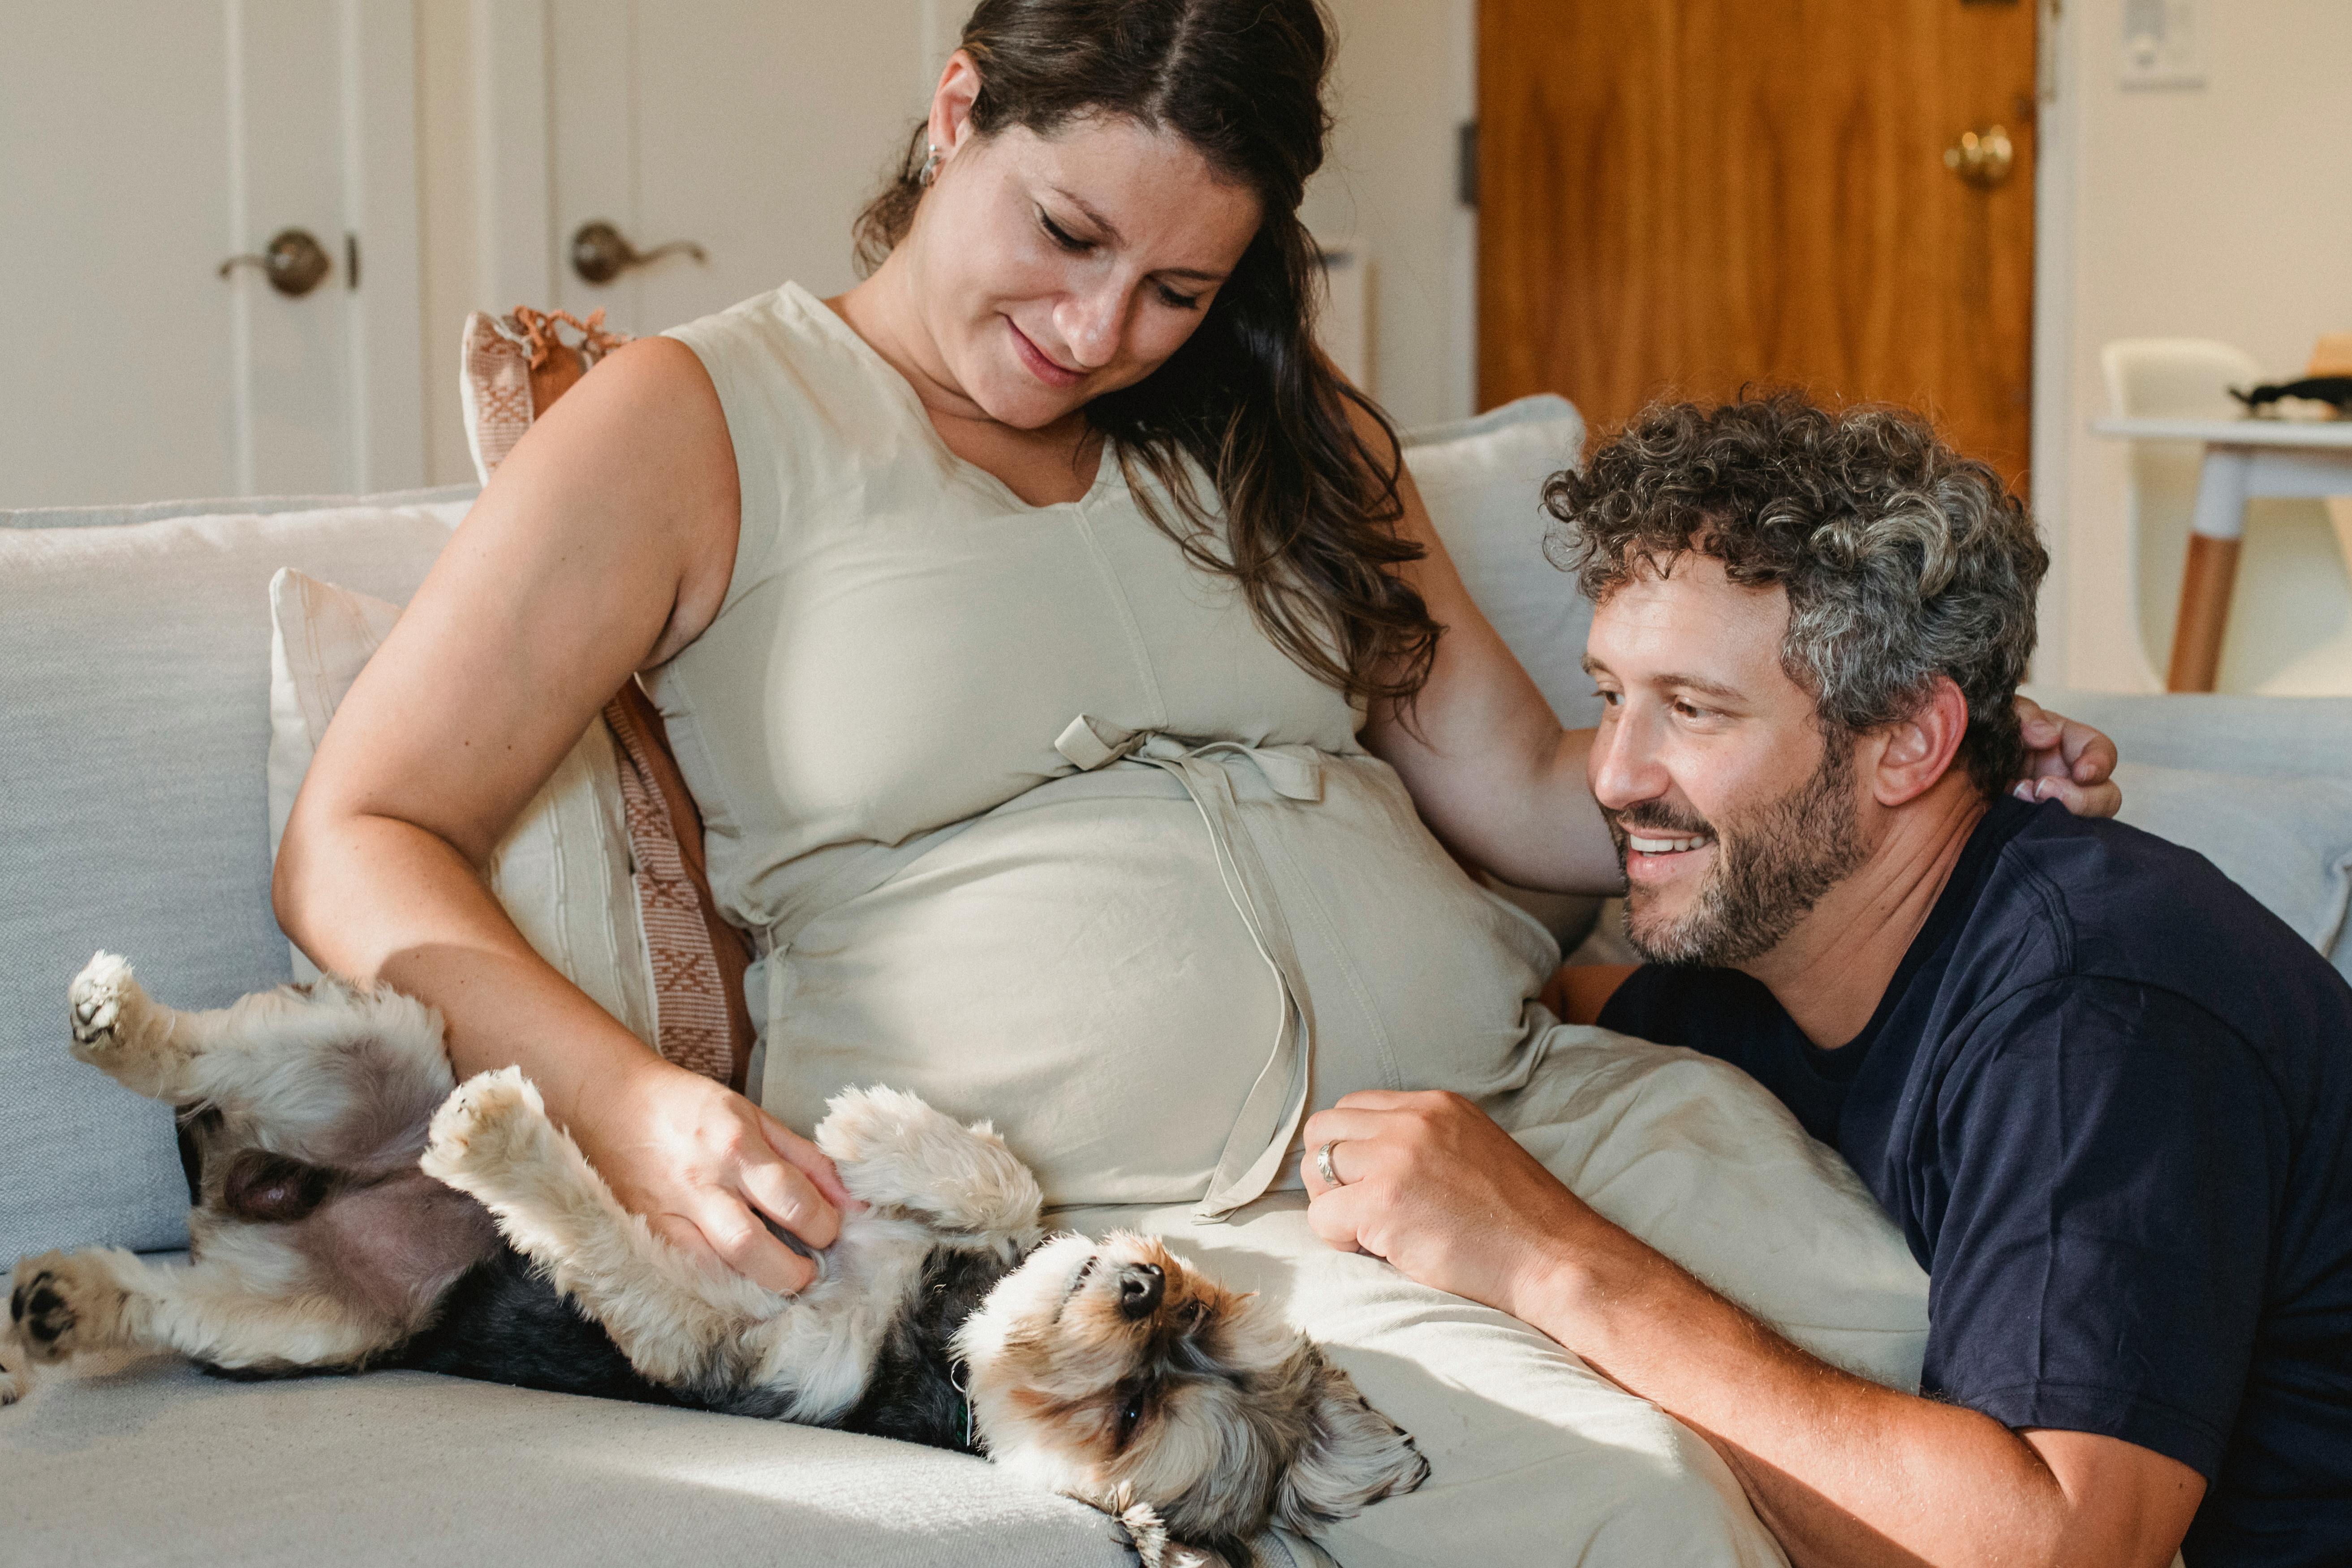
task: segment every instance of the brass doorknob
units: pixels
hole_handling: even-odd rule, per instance
[[[1943,154],[1944,164],[1969,184],[1987,190],[2005,183],[2014,167],[2014,149],[2005,126],[1995,124],[1978,130],[1965,132]]]
[[[572,268],[584,281],[598,285],[608,283],[624,272],[674,253],[685,253],[698,262],[708,262],[704,248],[691,240],[672,241],[639,253],[611,223],[596,219],[581,226],[571,238],[570,252]]]
[[[217,274],[225,279],[239,266],[250,265],[261,268],[272,288],[289,297],[300,298],[317,286],[331,271],[331,258],[311,234],[300,228],[287,228],[273,237],[264,253],[235,256],[221,263]]]

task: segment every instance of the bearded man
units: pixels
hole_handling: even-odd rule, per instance
[[[1752,1074],[1861,1174],[1930,1275],[1930,1323],[1920,1395],[1884,1389],[1816,1361],[1587,1207],[1473,1106],[1447,1095],[1356,1094],[1308,1121],[1304,1173],[1319,1236],[1518,1316],[1710,1438],[1798,1563],[2224,1563],[2352,1562],[2352,990],[2305,942],[2198,856],[2135,829],[2006,793],[2023,750],[2013,697],[2034,640],[2034,600],[2047,560],[2025,510],[1988,467],[1958,458],[1913,418],[1876,408],[1833,415],[1785,396],[1711,408],[1657,407],[1548,490],[1554,563],[1574,571],[1596,607],[1586,663],[1606,706],[1588,768],[1626,868],[1629,938],[1649,961],[1607,998],[1605,1026],[1727,1058]]]

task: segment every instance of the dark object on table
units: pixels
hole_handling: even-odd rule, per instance
[[[2230,394],[2255,414],[2282,398],[2302,398],[2328,403],[2341,414],[2352,412],[2352,375],[2318,375],[2285,384],[2264,384],[2245,391],[2231,387]]]

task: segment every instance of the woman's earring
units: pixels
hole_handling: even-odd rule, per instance
[[[934,183],[941,163],[942,155],[940,148],[934,143],[927,143],[927,157],[918,175],[919,185],[927,188]]]

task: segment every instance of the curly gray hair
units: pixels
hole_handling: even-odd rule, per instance
[[[1978,787],[1996,796],[2020,773],[2025,755],[2012,700],[2036,641],[2036,596],[2049,560],[2026,508],[1989,465],[1959,456],[1915,415],[1868,405],[1832,414],[1787,392],[1709,407],[1660,404],[1642,412],[1594,454],[1583,471],[1554,475],[1543,495],[1552,518],[1545,553],[1599,605],[1646,562],[1663,574],[1686,552],[1720,560],[1732,582],[1784,588],[1790,610],[1780,658],[1789,676],[1814,696],[1823,723],[1858,733],[1913,714],[1938,675],[1951,678],[1966,700],[1969,721],[1961,753]]]

